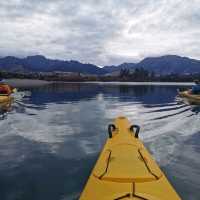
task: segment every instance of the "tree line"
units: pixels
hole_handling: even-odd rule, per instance
[[[126,81],[133,82],[185,82],[191,82],[195,79],[200,79],[200,74],[192,74],[182,75],[178,74],[160,75],[156,75],[152,70],[151,72],[142,68],[137,68],[133,71],[128,70],[130,69],[125,68],[121,69],[118,75],[86,75],[78,73],[73,73],[70,75],[62,75],[62,73],[58,75],[53,73],[24,73],[16,72],[0,71],[0,77],[1,79],[5,78],[32,79],[36,79],[50,81],[65,81],[72,82],[97,81],[105,81],[103,82],[117,81],[128,82]]]
[[[119,77],[126,80],[126,79],[134,81],[150,81],[154,79],[155,77],[155,73],[153,72],[148,72],[150,71],[143,69],[145,68],[137,68],[133,71],[132,72],[128,69],[124,68],[125,69],[121,69],[120,72]]]

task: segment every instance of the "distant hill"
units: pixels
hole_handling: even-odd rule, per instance
[[[100,75],[101,74],[105,74],[107,71],[92,64],[84,64],[77,61],[68,61],[56,60],[48,59],[43,56],[39,55],[35,55],[37,56],[29,56],[25,58],[19,58],[8,56],[9,57],[0,58],[0,69],[2,70],[6,70],[12,72],[20,71],[23,72],[50,72],[54,71],[73,72],[77,72],[85,74],[96,74]]]
[[[179,74],[191,74],[200,73],[200,60],[191,59],[186,57],[182,57],[174,55],[169,55],[157,57],[149,57],[144,59],[138,63],[124,63],[120,65],[116,66],[106,66],[102,68],[92,64],[84,64],[77,61],[73,61],[55,60],[46,58],[40,55],[34,56],[29,56],[25,58],[18,58],[10,56],[2,58],[0,58],[0,70],[4,70],[12,72],[50,72],[54,71],[69,72],[76,72],[86,74],[102,75],[105,74],[119,74],[120,70],[125,68],[131,71],[135,70],[136,68],[140,68],[142,67],[147,70],[151,72],[152,70],[155,74],[160,75],[165,75],[174,73]]]
[[[111,65],[113,66],[106,66],[102,69],[105,69],[108,73],[117,72],[115,71],[120,71],[122,69],[126,68],[127,69],[131,69],[129,70],[135,69],[136,63],[124,63],[122,64],[121,64],[117,66]]]
[[[191,59],[186,57],[182,57],[174,55],[166,55],[166,56],[147,58],[146,58],[137,64],[136,67],[143,67],[143,68],[148,70],[149,71],[153,71],[157,74],[162,74],[164,75],[173,73],[180,74],[187,74],[200,73],[200,61],[198,60]]]
[[[165,75],[174,73],[179,74],[191,74],[200,73],[200,62],[199,60],[191,59],[186,57],[182,57],[174,55],[165,55],[167,56],[155,57],[149,57],[144,59],[138,63],[125,63],[118,66],[107,66],[103,68],[108,71],[110,73],[118,71],[122,70],[120,69],[122,68],[126,68],[130,70],[135,70],[136,68],[140,68],[142,67],[147,70],[149,71],[153,71],[158,75]]]

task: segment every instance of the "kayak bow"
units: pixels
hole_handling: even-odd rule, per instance
[[[198,101],[200,104],[200,94],[191,94],[187,91],[179,91],[178,93],[180,97],[185,98],[189,99],[187,100],[191,100]]]
[[[11,94],[0,94],[0,104],[5,103],[11,102],[14,98],[12,95],[12,93],[14,93],[18,92],[17,91],[17,89],[15,88],[11,90],[13,91],[12,92]]]
[[[0,104],[3,103],[5,103],[11,101],[13,97],[12,97],[9,95],[0,95]]]
[[[132,126],[126,117],[118,117],[113,125],[109,125],[109,136],[96,164],[79,199],[82,200],[120,200],[118,199],[126,200],[130,199],[135,200],[180,200],[180,198],[168,181],[164,174],[152,158],[138,137],[139,130],[139,126]]]

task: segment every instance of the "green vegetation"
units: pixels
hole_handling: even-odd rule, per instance
[[[126,69],[121,69],[119,78],[120,76],[121,81],[129,81],[140,82],[144,82],[148,81],[155,82],[191,82],[195,79],[200,79],[200,75],[199,73],[193,74],[174,74],[176,73],[165,75],[156,75],[153,71],[151,72],[148,71],[143,68],[136,68],[134,72],[130,72],[130,70]]]
[[[200,74],[189,74],[181,75],[177,74],[161,75],[157,75],[156,76],[154,72],[150,72],[142,68],[136,68],[133,72],[128,69],[124,68],[125,69],[121,69],[118,75],[88,75],[79,73],[63,72],[33,72],[29,73],[1,71],[0,72],[0,78],[5,78],[9,79],[13,78],[22,79],[34,79],[50,81],[57,81],[76,82],[97,81],[109,82],[113,81],[130,82],[184,82],[191,82],[195,79],[200,79]]]

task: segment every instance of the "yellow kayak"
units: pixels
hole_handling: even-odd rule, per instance
[[[80,200],[130,200],[180,200],[180,198],[168,181],[164,174],[148,152],[138,137],[139,127],[137,126],[131,126],[130,122],[124,117],[120,117],[115,120],[114,125],[109,125],[109,136],[96,164],[80,197]]]
[[[0,95],[0,103],[6,103],[12,100],[14,98],[12,96],[8,95]]]
[[[178,93],[180,97],[187,98],[187,99],[196,101],[200,103],[200,95],[198,94],[191,94],[187,91],[183,91]]]
[[[13,100],[13,96],[11,95],[4,94],[0,94],[0,104],[6,103],[12,101]],[[17,91],[17,90],[15,87],[13,90],[12,88],[12,93],[16,93]]]

